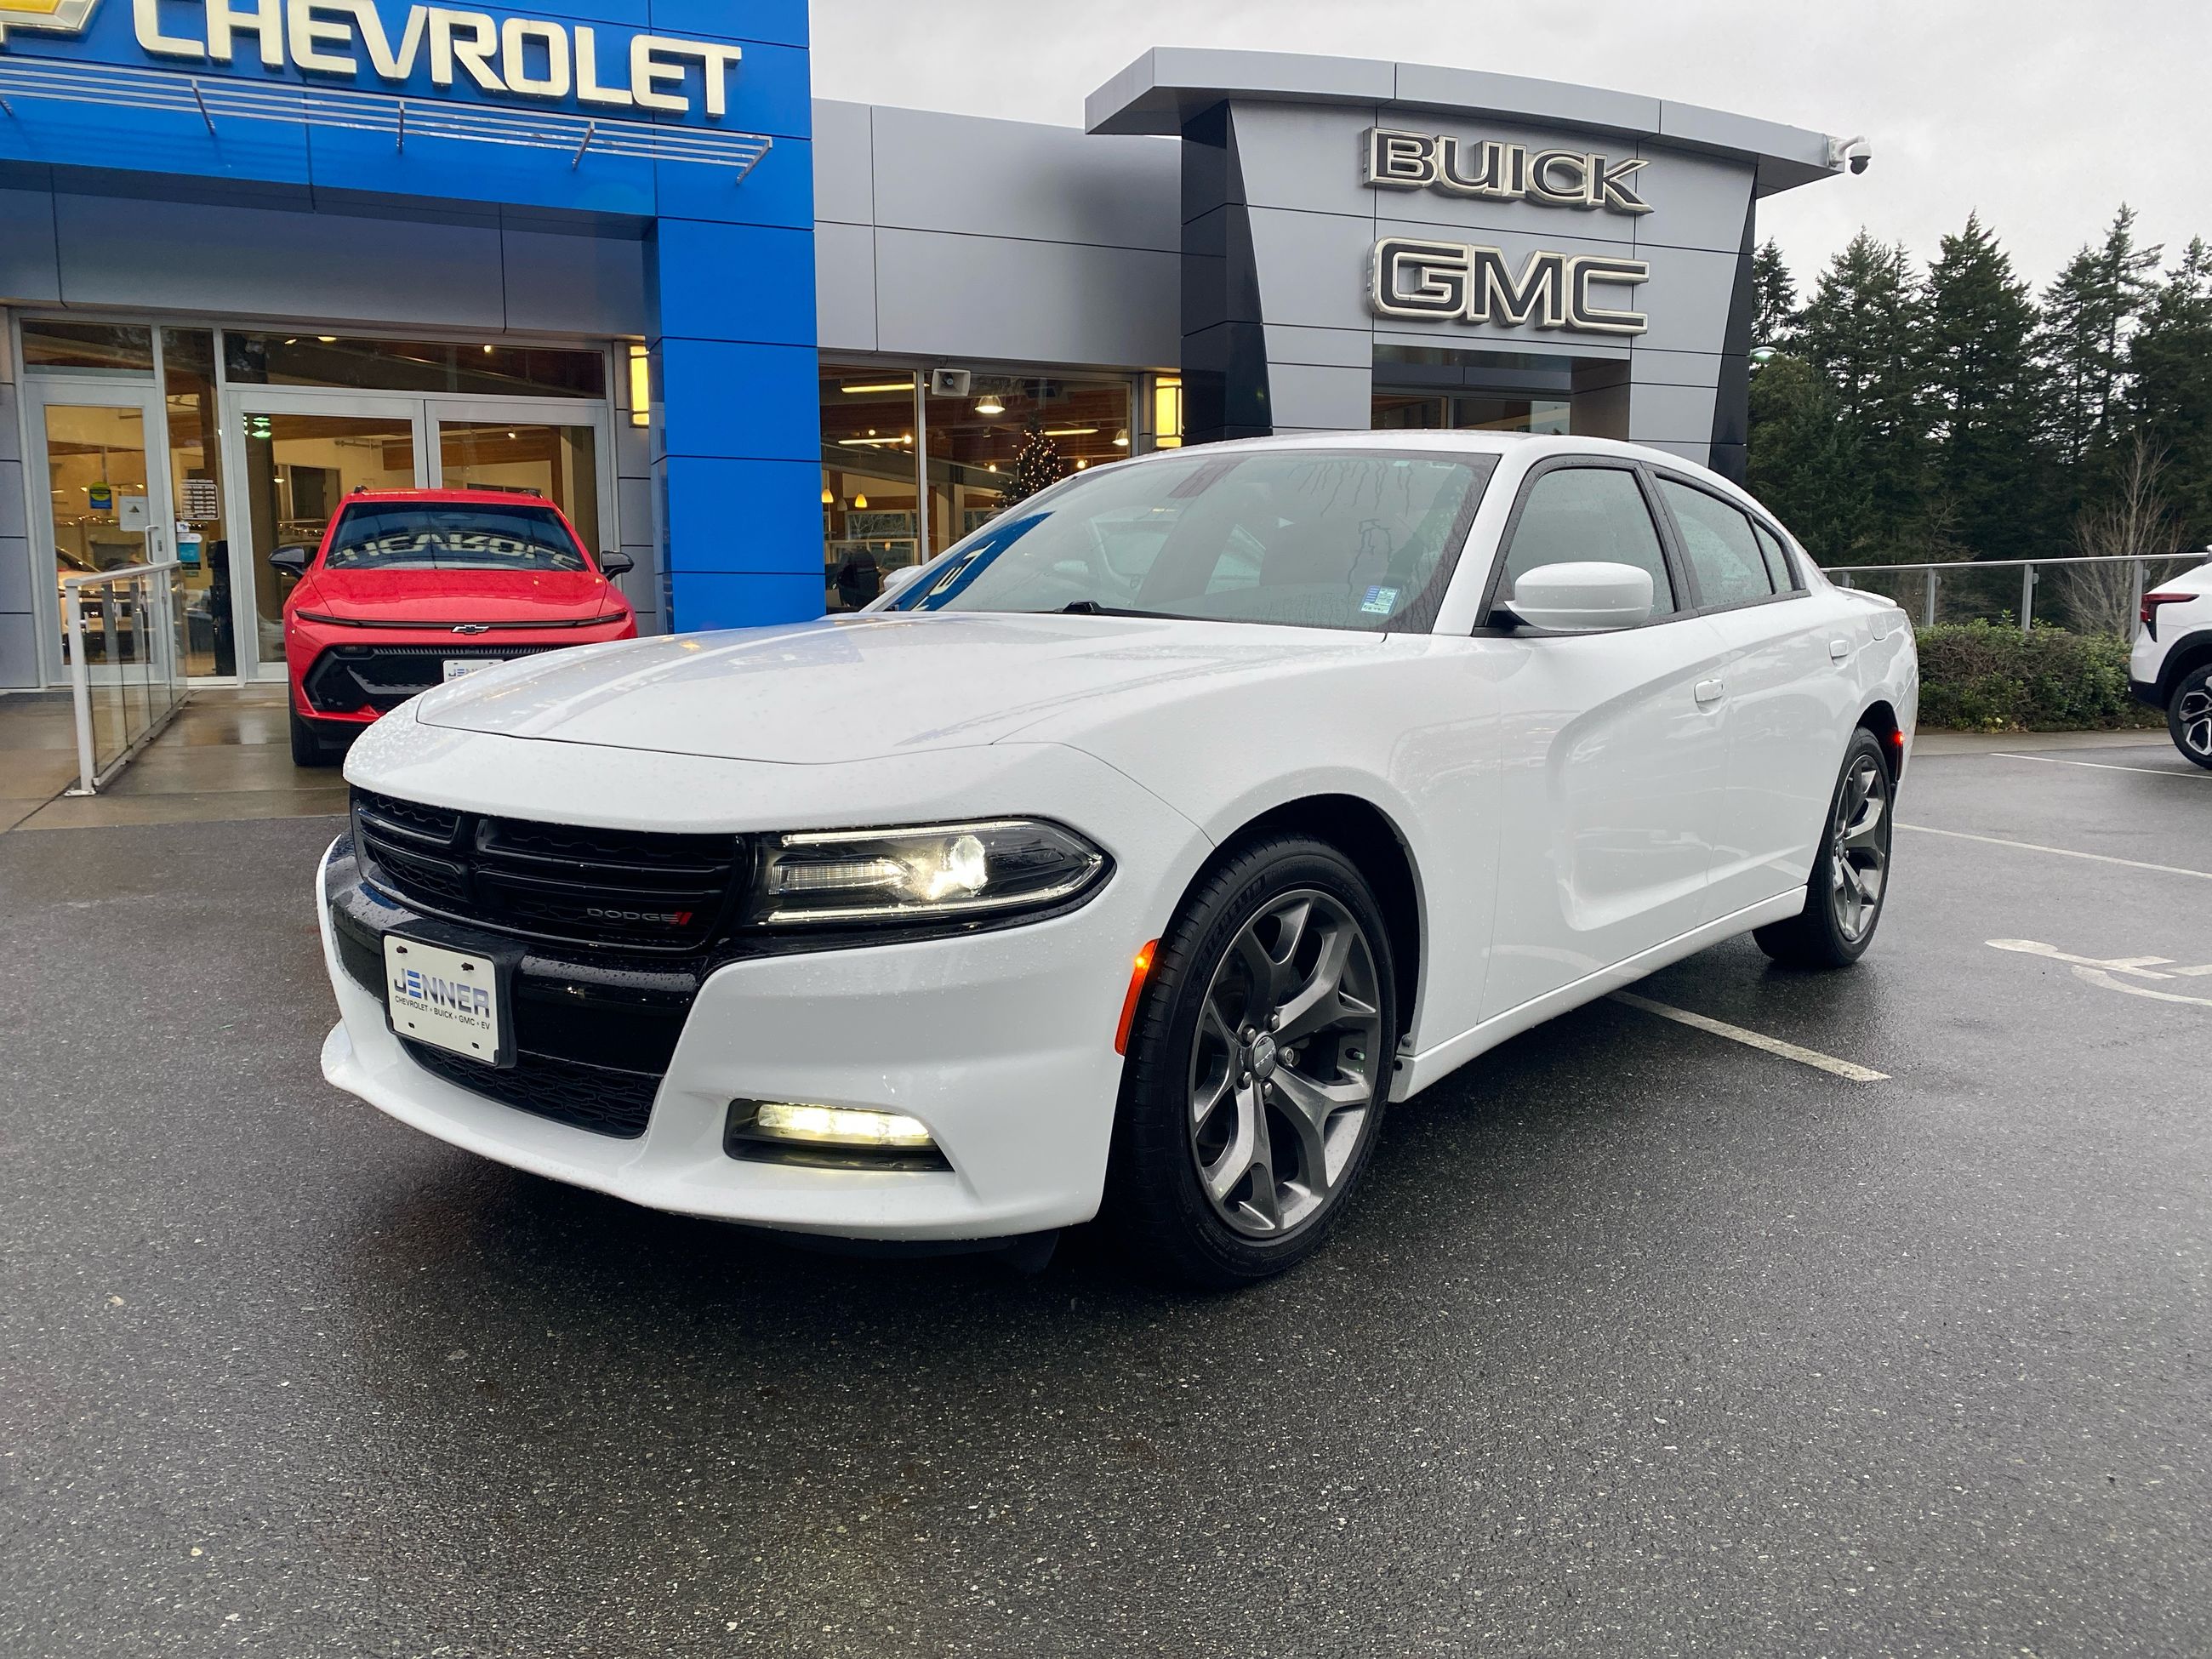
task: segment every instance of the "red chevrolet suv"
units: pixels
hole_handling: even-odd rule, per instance
[[[635,637],[636,614],[610,579],[634,568],[627,555],[606,551],[593,562],[562,512],[534,493],[481,489],[358,491],[344,498],[318,548],[281,546],[269,556],[271,566],[300,576],[283,607],[293,759],[302,766],[334,763],[359,731],[410,696],[481,667],[555,648]]]

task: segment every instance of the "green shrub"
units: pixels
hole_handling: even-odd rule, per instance
[[[1998,732],[2104,729],[2163,725],[2159,713],[2135,701],[2128,687],[2128,644],[2120,639],[2039,625],[2025,636],[2015,624],[1978,620],[1922,628],[1917,634],[1922,680],[1918,721],[1923,727]]]

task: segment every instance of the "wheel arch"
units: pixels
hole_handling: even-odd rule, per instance
[[[2212,662],[2212,629],[2199,629],[2174,641],[2160,668],[2157,684],[2162,706],[2170,706],[2182,683],[2190,674]]]
[[[1419,870],[1407,841],[1390,816],[1370,799],[1349,793],[1325,793],[1298,797],[1265,810],[1224,836],[1186,889],[1183,900],[1218,866],[1255,841],[1282,834],[1303,834],[1340,848],[1369,880],[1389,927],[1401,1037],[1415,1028],[1425,963],[1426,933]]]
[[[1863,711],[1856,722],[1856,726],[1871,732],[1881,744],[1884,754],[1890,763],[1893,783],[1901,778],[1905,761],[1902,727],[1894,708],[1886,698],[1877,698]]]

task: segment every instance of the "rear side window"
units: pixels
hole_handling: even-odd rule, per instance
[[[589,568],[584,554],[551,507],[534,504],[417,503],[358,503],[344,507],[331,538],[324,565],[330,569],[388,569],[585,571]]]
[[[1658,484],[1679,528],[1686,556],[1703,606],[1725,606],[1770,597],[1779,589],[1747,515],[1706,492],[1662,477]]]
[[[1649,572],[1653,580],[1653,617],[1671,614],[1679,609],[1655,524],[1633,472],[1612,467],[1572,466],[1558,468],[1540,475],[1530,487],[1512,532],[1498,592],[1501,599],[1510,598],[1518,578],[1540,567],[1563,562],[1600,562],[1625,563]]]
[[[1751,521],[1777,592],[1790,592],[1797,586],[1785,550],[1778,536],[1764,524],[1755,519]]]

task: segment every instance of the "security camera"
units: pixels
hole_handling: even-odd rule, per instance
[[[1855,136],[1848,139],[1829,139],[1827,148],[1828,164],[1831,167],[1847,167],[1853,174],[1863,173],[1870,164],[1871,150],[1864,136]]]

